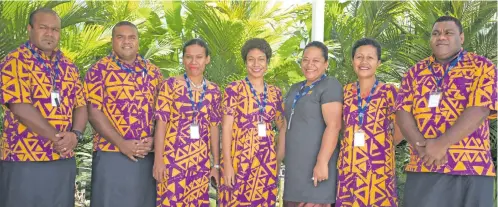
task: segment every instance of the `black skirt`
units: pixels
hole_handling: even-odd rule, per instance
[[[110,152],[96,151],[93,156],[92,171],[92,182],[91,207],[155,207],[156,201],[156,183],[152,171],[154,158],[153,153],[149,153],[144,159],[138,158],[138,162],[134,162],[120,152]]]
[[[15,162],[5,161],[0,161],[0,207],[70,207],[74,206],[75,183],[76,171],[76,163],[74,158],[52,161]]]

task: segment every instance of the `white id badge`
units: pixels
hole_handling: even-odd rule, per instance
[[[439,104],[441,97],[441,92],[434,92],[430,94],[428,106],[430,108],[438,107],[439,105]]]
[[[200,139],[199,126],[198,124],[191,124],[190,127],[190,138],[193,139]]]
[[[262,137],[266,137],[267,136],[266,131],[266,125],[263,123],[258,123],[258,136]]]
[[[363,147],[365,144],[365,133],[361,130],[359,130],[354,133],[354,142],[353,146],[356,147]]]
[[[52,106],[57,107],[59,106],[61,101],[59,91],[55,90],[53,91],[51,91],[51,102]]]

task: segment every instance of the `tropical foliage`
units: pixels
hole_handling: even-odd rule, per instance
[[[299,62],[303,46],[311,40],[311,3],[290,6],[284,1],[154,1],[150,0],[136,1],[119,1],[73,0],[69,1],[0,1],[0,59],[27,40],[26,29],[29,13],[39,7],[49,7],[58,12],[62,19],[61,50],[77,64],[82,76],[93,63],[111,51],[110,41],[112,25],[125,19],[138,25],[140,36],[140,53],[160,67],[165,77],[182,73],[181,58],[182,43],[191,38],[200,37],[207,41],[212,53],[211,63],[207,69],[206,76],[223,87],[231,81],[244,77],[245,73],[244,65],[240,55],[240,48],[247,39],[254,37],[264,38],[269,41],[274,51],[266,80],[286,90],[291,84],[303,79],[300,71]],[[354,42],[363,37],[370,37],[378,39],[383,46],[382,59],[383,63],[378,72],[378,76],[385,82],[399,83],[404,72],[418,61],[430,55],[429,41],[433,22],[439,16],[447,14],[461,19],[465,34],[465,49],[483,55],[497,63],[497,24],[496,19],[497,1],[357,1],[327,1],[325,8],[325,42],[329,48],[330,65],[328,73],[336,77],[344,84],[355,80],[351,62],[351,48]],[[86,142],[79,145],[77,154],[78,174],[78,185],[77,206],[88,206],[91,166],[91,126],[86,131]],[[404,176],[402,168],[408,159],[406,143],[401,143],[397,151],[397,168],[400,188],[404,182]],[[492,131],[493,154],[496,161],[496,121]],[[210,193],[215,196],[213,189]]]

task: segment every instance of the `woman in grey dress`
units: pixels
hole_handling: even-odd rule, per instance
[[[313,206],[328,207],[335,203],[337,170],[336,165],[338,153],[337,145],[339,132],[341,128],[342,108],[342,87],[335,77],[326,76],[325,72],[328,66],[328,49],[323,43],[315,41],[308,44],[305,48],[301,64],[301,68],[306,80],[295,84],[290,88],[285,100],[285,115],[287,127],[286,137],[279,140],[279,159],[285,158],[286,170],[284,192],[284,206],[288,207],[299,206]]]

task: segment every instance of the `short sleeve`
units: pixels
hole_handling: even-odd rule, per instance
[[[414,99],[413,76],[413,69],[415,68],[411,68],[404,76],[402,79],[400,88],[398,91],[396,98],[395,104],[394,111],[403,110],[412,113],[413,103]]]
[[[388,114],[390,115],[394,114],[396,110],[395,111],[396,105],[396,99],[398,95],[398,89],[393,85],[389,85],[389,88],[386,95],[387,100],[388,104]]]
[[[32,103],[31,96],[31,87],[29,70],[24,63],[17,58],[10,56],[0,63],[0,104],[19,103]]]
[[[153,76],[152,80],[151,80],[153,85],[155,86],[154,97],[157,98],[158,93],[162,84],[164,80],[163,76],[159,69],[157,66],[150,64],[148,65],[153,65],[148,69],[153,71],[154,78]]]
[[[105,91],[104,79],[102,71],[99,67],[100,64],[97,63],[92,66],[87,72],[87,73],[85,77],[84,87],[85,93],[87,97],[87,103],[94,108],[96,108],[100,110],[103,110],[104,100],[104,89]]]
[[[282,94],[281,90],[277,87],[275,87],[276,95],[276,101],[275,105],[276,107],[276,111],[275,120],[278,126],[282,124],[284,120],[284,115],[283,117],[284,111],[284,106]]]
[[[210,123],[211,126],[215,126],[220,125],[222,119],[221,116],[222,111],[221,106],[221,93],[218,86],[216,85],[215,84],[215,88],[213,91],[213,96],[211,104],[212,106],[212,110],[209,111]]]
[[[157,100],[155,106],[155,114],[154,116],[156,120],[160,120],[164,122],[168,121],[171,114],[171,109],[173,102],[173,85],[175,80],[174,78],[170,78],[165,81],[164,81],[161,86],[159,90]]]
[[[238,97],[237,88],[239,84],[236,82],[232,82],[232,83],[228,85],[225,89],[223,97],[222,107],[223,113],[224,115],[235,116],[237,104],[238,104]]]
[[[147,65],[151,65],[153,66],[149,66],[149,70],[151,70],[153,75],[152,80],[151,78],[150,84],[152,84],[153,88],[153,95],[154,105],[152,110],[152,114],[155,114],[156,106],[160,89],[161,89],[164,79],[162,74],[158,68],[157,67],[157,66],[150,64]]]
[[[334,102],[343,102],[343,87],[335,77],[329,77],[323,81],[326,81],[325,85],[325,89],[321,95],[320,102],[322,105],[327,103]]]
[[[76,90],[76,99],[75,108],[86,106],[86,93],[83,85],[81,82],[79,70],[74,66],[73,65],[74,69],[73,74],[75,81],[74,79],[75,85],[74,83]]]
[[[398,89],[393,85],[389,85],[388,91],[387,91],[386,95],[388,107],[387,108],[387,116],[390,121],[391,122],[395,122],[395,112],[396,98],[398,93],[397,92]]]
[[[473,81],[471,87],[470,93],[469,100],[467,107],[478,106],[489,108],[492,112],[497,110],[497,105],[496,78],[497,80],[496,71],[496,66],[490,61],[483,57],[479,57],[478,61],[475,62],[478,67],[474,74]],[[480,67],[477,64],[481,64]]]
[[[77,83],[75,84],[76,90],[76,99],[75,108],[86,106],[86,97],[84,87],[79,77],[79,74],[76,74],[76,78],[77,77],[75,81]]]

